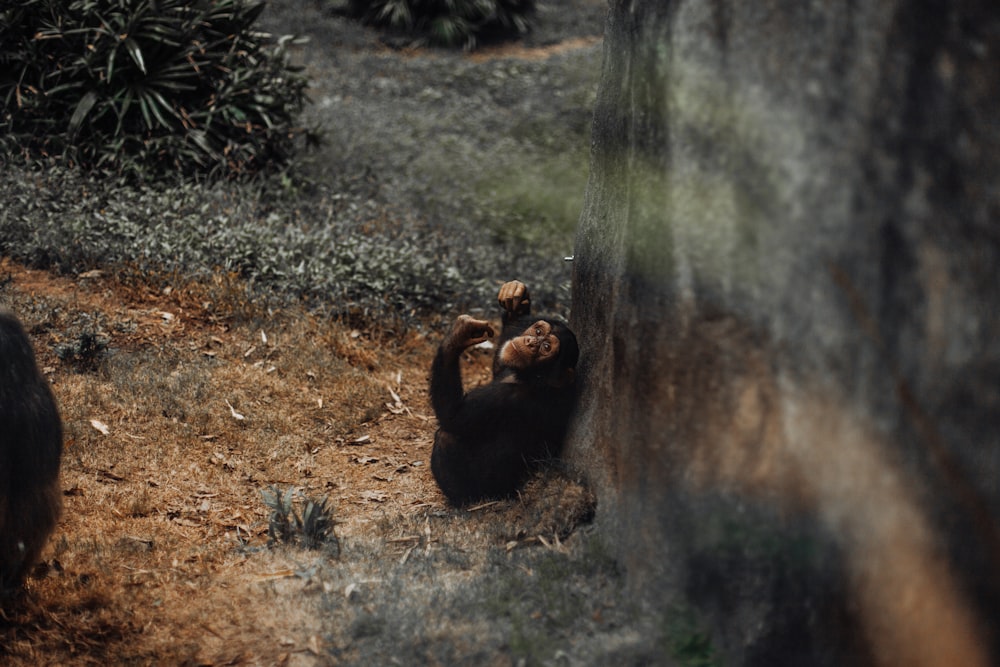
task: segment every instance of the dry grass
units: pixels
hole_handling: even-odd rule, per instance
[[[371,661],[508,663],[578,646],[592,653],[593,637],[621,626],[602,619],[601,611],[616,607],[617,577],[596,540],[572,534],[594,509],[587,490],[555,473],[534,482],[521,498],[461,512],[446,506],[427,468],[435,424],[426,396],[426,374],[434,344],[416,332],[396,339],[319,320],[297,311],[267,312],[242,302],[229,277],[201,285],[171,285],[169,290],[99,276],[70,281],[3,261],[0,305],[22,317],[59,401],[67,432],[61,482],[65,495],[65,513],[24,596],[0,614],[0,657],[5,664],[318,664]],[[260,493],[271,485],[330,500],[342,549],[338,559],[320,551],[267,547],[268,512]],[[488,357],[468,358],[471,378],[488,377]],[[83,339],[98,342],[75,354],[55,355]]]

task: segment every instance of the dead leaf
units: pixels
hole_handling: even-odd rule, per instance
[[[154,538],[136,536],[130,535],[125,535],[122,539],[144,546],[149,550],[153,549],[154,543]]]
[[[241,421],[246,420],[245,416],[237,412],[229,402],[227,399],[225,402],[228,407],[230,408],[231,414],[236,420]]]
[[[100,421],[95,419],[91,419],[90,422],[93,428],[97,430],[106,436],[109,435],[109,427],[104,423]]]
[[[98,470],[98,476],[103,479],[105,479],[117,482],[120,481],[124,481],[125,478],[113,473],[109,470],[103,469]]]
[[[200,527],[202,524],[198,522],[185,518],[178,517],[170,519],[173,523],[181,526],[190,527]]]
[[[361,585],[366,584],[376,584],[381,583],[382,579],[370,579],[368,580],[362,580],[357,582],[353,582],[347,585],[344,590],[344,595],[348,600],[355,599],[358,597]]]
[[[393,414],[401,414],[404,412],[410,413],[409,408],[403,404],[399,395],[390,387],[388,390],[394,402],[385,404],[388,410]]]

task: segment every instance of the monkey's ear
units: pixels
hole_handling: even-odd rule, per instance
[[[551,387],[560,388],[564,388],[572,385],[575,381],[575,368],[567,368],[558,375],[552,377],[549,383]]]

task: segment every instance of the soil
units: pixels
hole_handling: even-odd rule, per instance
[[[585,486],[558,465],[533,480],[518,497],[461,510],[446,505],[427,468],[435,421],[426,396],[427,370],[437,341],[415,328],[401,337],[372,325],[364,329],[331,323],[296,308],[273,312],[247,302],[230,275],[199,284],[125,281],[96,271],[68,279],[0,260],[0,306],[22,318],[59,402],[66,433],[62,472],[64,516],[23,593],[0,608],[0,662],[6,665],[77,664],[305,665],[348,664],[653,664],[661,661],[662,627],[631,608],[616,566],[592,524],[595,501]],[[471,54],[389,48],[378,35],[307,4],[280,18],[289,1],[273,6],[266,20],[288,32],[298,27],[324,45],[301,56],[328,75],[322,95],[340,95],[340,171],[366,166],[380,174],[379,205],[401,207],[420,200],[416,170],[398,169],[398,161],[418,157],[423,136],[412,136],[412,155],[367,153],[369,137],[398,120],[378,90],[405,101],[448,71],[466,69],[461,82],[482,71],[544,73],[551,59],[596,56],[604,2],[540,3],[541,27],[521,42]],[[264,501],[287,497],[301,518],[309,502],[327,510],[334,525],[326,534],[294,526],[281,538],[284,517]],[[467,353],[463,372],[469,386],[489,379],[489,351]],[[544,101],[511,99],[510,115]],[[350,125],[367,117],[376,129],[354,133]],[[529,79],[523,90],[537,90],[545,83]],[[363,100],[347,114],[348,99]]]

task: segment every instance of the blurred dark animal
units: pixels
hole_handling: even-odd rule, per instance
[[[12,593],[20,587],[29,569],[35,564],[42,549],[55,526],[61,509],[61,496],[58,483],[62,444],[62,426],[56,403],[48,382],[39,371],[29,339],[18,320],[10,314],[0,312],[0,595]]]

